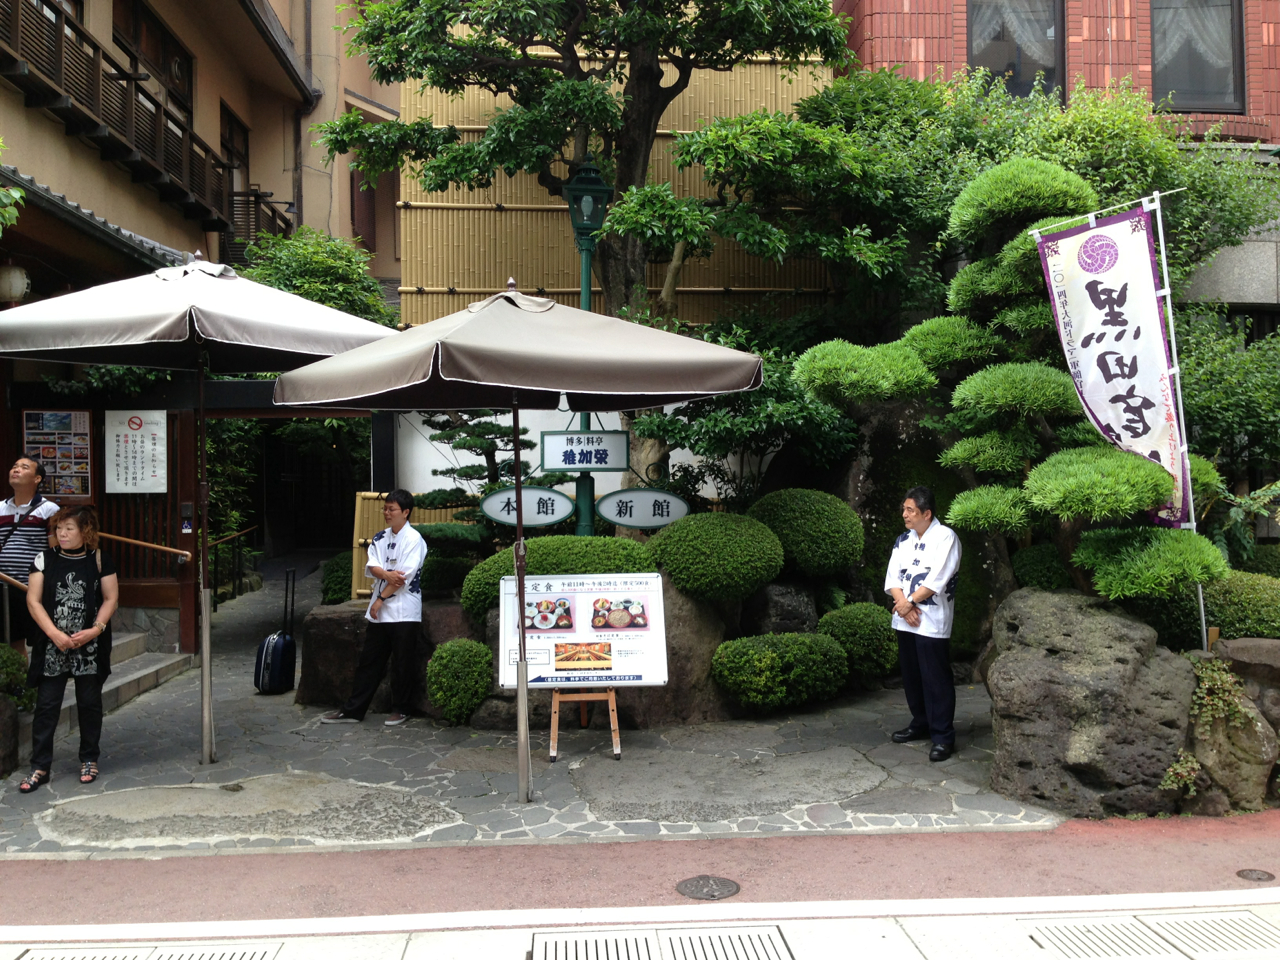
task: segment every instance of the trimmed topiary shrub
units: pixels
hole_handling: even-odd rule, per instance
[[[1112,447],[1078,447],[1057,452],[1031,470],[1024,484],[1024,490],[1031,505],[1067,521],[1081,516],[1094,520],[1124,520],[1136,513],[1163,505],[1172,497],[1173,479],[1158,463]]]
[[[1219,626],[1223,640],[1246,636],[1261,637],[1280,637],[1280,579],[1242,571],[1231,571],[1224,578],[1204,585],[1207,626]],[[1200,649],[1201,642],[1198,604],[1194,587],[1184,587],[1165,597],[1139,596],[1124,601],[1122,607],[1157,630],[1161,644],[1176,651]]]
[[[29,711],[33,710],[37,692],[36,688],[28,688],[26,683],[27,671],[27,663],[21,654],[7,644],[0,643],[0,695],[8,696],[20,710]]]
[[[878,679],[890,673],[898,664],[897,637],[891,626],[891,612],[875,603],[860,602],[847,605],[824,615],[818,622],[818,632],[830,636],[837,641],[846,652],[850,675],[868,679]]]
[[[654,560],[668,572],[674,585],[684,593],[697,599],[734,601],[744,599],[761,586],[777,577],[783,568],[785,555],[780,539],[764,524],[747,516],[719,513],[689,515],[668,526],[650,541],[648,545]]]
[[[573,574],[623,573],[657,572],[657,568],[648,546],[629,539],[609,537],[547,536],[527,540],[527,573],[532,576],[549,576]],[[488,609],[498,606],[501,577],[514,575],[514,551],[510,547],[480,562],[468,573],[462,585],[461,600],[463,607],[475,622],[483,624]]]
[[[815,346],[804,352],[796,361],[793,368],[793,379],[804,391],[815,398],[841,409],[860,403],[914,396],[924,392],[937,384],[937,378],[931,373],[915,350],[901,343],[888,343],[867,347],[851,344],[843,340],[832,340]]]
[[[988,329],[976,325],[963,317],[942,316],[926,320],[908,329],[902,337],[902,342],[916,351],[927,368],[933,371],[967,361],[981,359],[995,355],[1002,345],[1002,341]]]
[[[767,493],[747,511],[747,516],[764,523],[778,538],[783,548],[786,569],[814,578],[838,576],[861,558],[864,541],[862,522],[846,502],[830,494],[812,489],[790,488]]]
[[[1280,578],[1280,545],[1272,544],[1264,544],[1255,547],[1254,556],[1242,564],[1242,569],[1248,572]]]
[[[833,697],[845,683],[848,673],[848,660],[843,647],[827,634],[770,634],[726,641],[717,648],[712,659],[712,676],[728,695],[748,710],[762,712],[804,704]]]
[[[1049,590],[1063,589],[1071,586],[1070,575],[1054,544],[1044,543],[1021,548],[1011,558],[1013,570],[1020,586]]]
[[[414,529],[427,541],[429,555],[440,557],[469,557],[478,558],[487,551],[488,536],[484,527],[478,524],[454,523],[435,523],[433,524],[413,524]]]
[[[347,550],[324,562],[322,573],[322,604],[338,604],[351,600],[351,588],[353,569],[353,555],[351,550]]]
[[[1050,162],[1028,157],[1019,157],[990,168],[972,180],[958,196],[951,209],[949,231],[966,248],[979,249],[994,243],[1001,246],[1031,222],[1054,216],[1064,219],[1071,214],[1084,214],[1101,206],[1095,190],[1080,176]]]
[[[1176,530],[1158,527],[1096,529],[1084,533],[1072,557],[1074,565],[1091,571],[1095,588],[1101,594],[1113,600],[1137,596],[1159,597],[1168,595],[1188,585],[1219,580],[1228,573],[1228,567],[1220,551],[1207,539],[1189,530]]]
[[[478,563],[473,557],[439,556],[430,551],[421,568],[421,584],[423,592],[449,592],[458,590],[463,584],[467,575]]]
[[[428,699],[441,710],[445,720],[456,725],[465,724],[489,694],[492,682],[492,653],[487,645],[472,640],[459,638],[441,644],[437,647],[427,665],[426,675]]]

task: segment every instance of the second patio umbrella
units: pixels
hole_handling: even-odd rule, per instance
[[[230,266],[198,261],[20,306],[0,313],[0,356],[44,361],[119,364],[196,372],[198,376],[201,522],[200,547],[201,569],[202,763],[215,760],[209,643],[207,478],[203,406],[204,373],[271,372],[288,369],[394,335],[394,330],[238,276]]]
[[[275,403],[285,405],[363,409],[511,408],[514,433],[518,437],[520,408],[556,409],[564,393],[572,410],[601,411],[652,407],[760,387],[763,361],[753,355],[518,293],[512,288],[449,316],[285,374],[276,381]],[[518,699],[520,800],[528,802],[527,672],[523,618],[519,617]],[[519,449],[516,443],[516,521],[515,570],[520,610],[523,606],[525,561]]]

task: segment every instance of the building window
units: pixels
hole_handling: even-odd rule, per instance
[[[1061,85],[1062,43],[1062,5],[1060,0],[971,0],[968,6],[969,66],[983,68],[1005,78],[1007,90],[1016,95],[1027,96],[1032,90],[1038,73],[1043,73],[1046,90],[1056,88]]]
[[[1169,98],[1172,108],[1177,111],[1231,113],[1244,111],[1244,91],[1241,12],[1242,0],[1152,0],[1153,96],[1158,101]]]
[[[231,163],[233,168],[230,172],[230,187],[233,192],[243,192],[248,189],[249,179],[249,129],[224,103],[221,107],[221,138],[220,143],[223,156]]]
[[[166,104],[189,120],[192,101],[193,75],[193,58],[176,38],[142,0],[113,0],[113,31],[115,42],[140,60],[162,90]]]

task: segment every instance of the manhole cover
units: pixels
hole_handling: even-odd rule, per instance
[[[1270,882],[1276,879],[1275,875],[1267,871],[1256,869],[1244,869],[1237,872],[1237,876],[1246,880],[1258,882]]]
[[[721,900],[737,894],[740,890],[740,885],[729,879],[705,875],[701,875],[683,880],[676,885],[677,892],[689,898],[704,900]]]

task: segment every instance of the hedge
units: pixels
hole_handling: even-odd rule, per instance
[[[1266,575],[1280,579],[1280,545],[1272,544],[1264,544],[1255,547],[1254,556],[1242,564],[1240,568],[1248,572]]]
[[[551,576],[577,574],[631,573],[649,573],[658,571],[648,546],[626,538],[606,537],[547,536],[527,540],[527,573],[532,576]],[[514,574],[513,548],[507,548],[481,562],[470,571],[462,584],[461,601],[465,610],[478,623],[483,623],[488,610],[499,605],[500,578]]]
[[[324,562],[322,576],[322,604],[338,604],[351,600],[351,588],[353,569],[353,556],[351,550],[347,550]]]
[[[468,556],[478,558],[484,552],[489,538],[484,527],[478,524],[450,523],[435,523],[433,524],[412,524],[413,528],[423,537],[427,544],[429,554],[441,557],[459,557]]]
[[[1242,571],[1230,571],[1225,578],[1204,585],[1207,626],[1220,628],[1222,640],[1246,637],[1280,638],[1280,579]],[[1123,603],[1124,608],[1157,630],[1160,643],[1174,650],[1200,649],[1201,643],[1198,604],[1194,587],[1186,587],[1167,597],[1135,597]]]
[[[898,661],[897,637],[891,626],[892,617],[890,612],[879,604],[860,602],[847,605],[824,615],[818,622],[818,632],[833,637],[845,651],[850,674],[869,679],[877,679],[886,675],[896,668]]]
[[[771,634],[726,641],[717,648],[712,659],[712,677],[730,697],[749,710],[759,712],[802,705],[834,696],[845,683],[848,673],[847,655],[837,640],[825,634],[813,634]]]
[[[464,724],[490,693],[492,682],[492,653],[487,645],[461,638],[445,642],[437,647],[427,665],[426,674],[428,700],[440,710],[447,721],[456,725]]]
[[[766,494],[747,511],[747,516],[759,521],[769,528],[781,542],[786,569],[814,578],[824,578],[840,575],[861,558],[864,542],[864,534],[861,520],[845,501],[831,494],[809,489],[791,488]]]
[[[421,584],[423,592],[434,591],[457,591],[463,584],[467,575],[478,564],[474,558],[462,556],[440,556],[433,551],[428,554],[421,568]]]
[[[731,601],[744,599],[761,586],[777,577],[783,568],[785,555],[780,539],[764,524],[747,516],[719,513],[689,515],[668,526],[648,543],[653,559],[667,571],[673,584],[684,593],[698,599]]]

